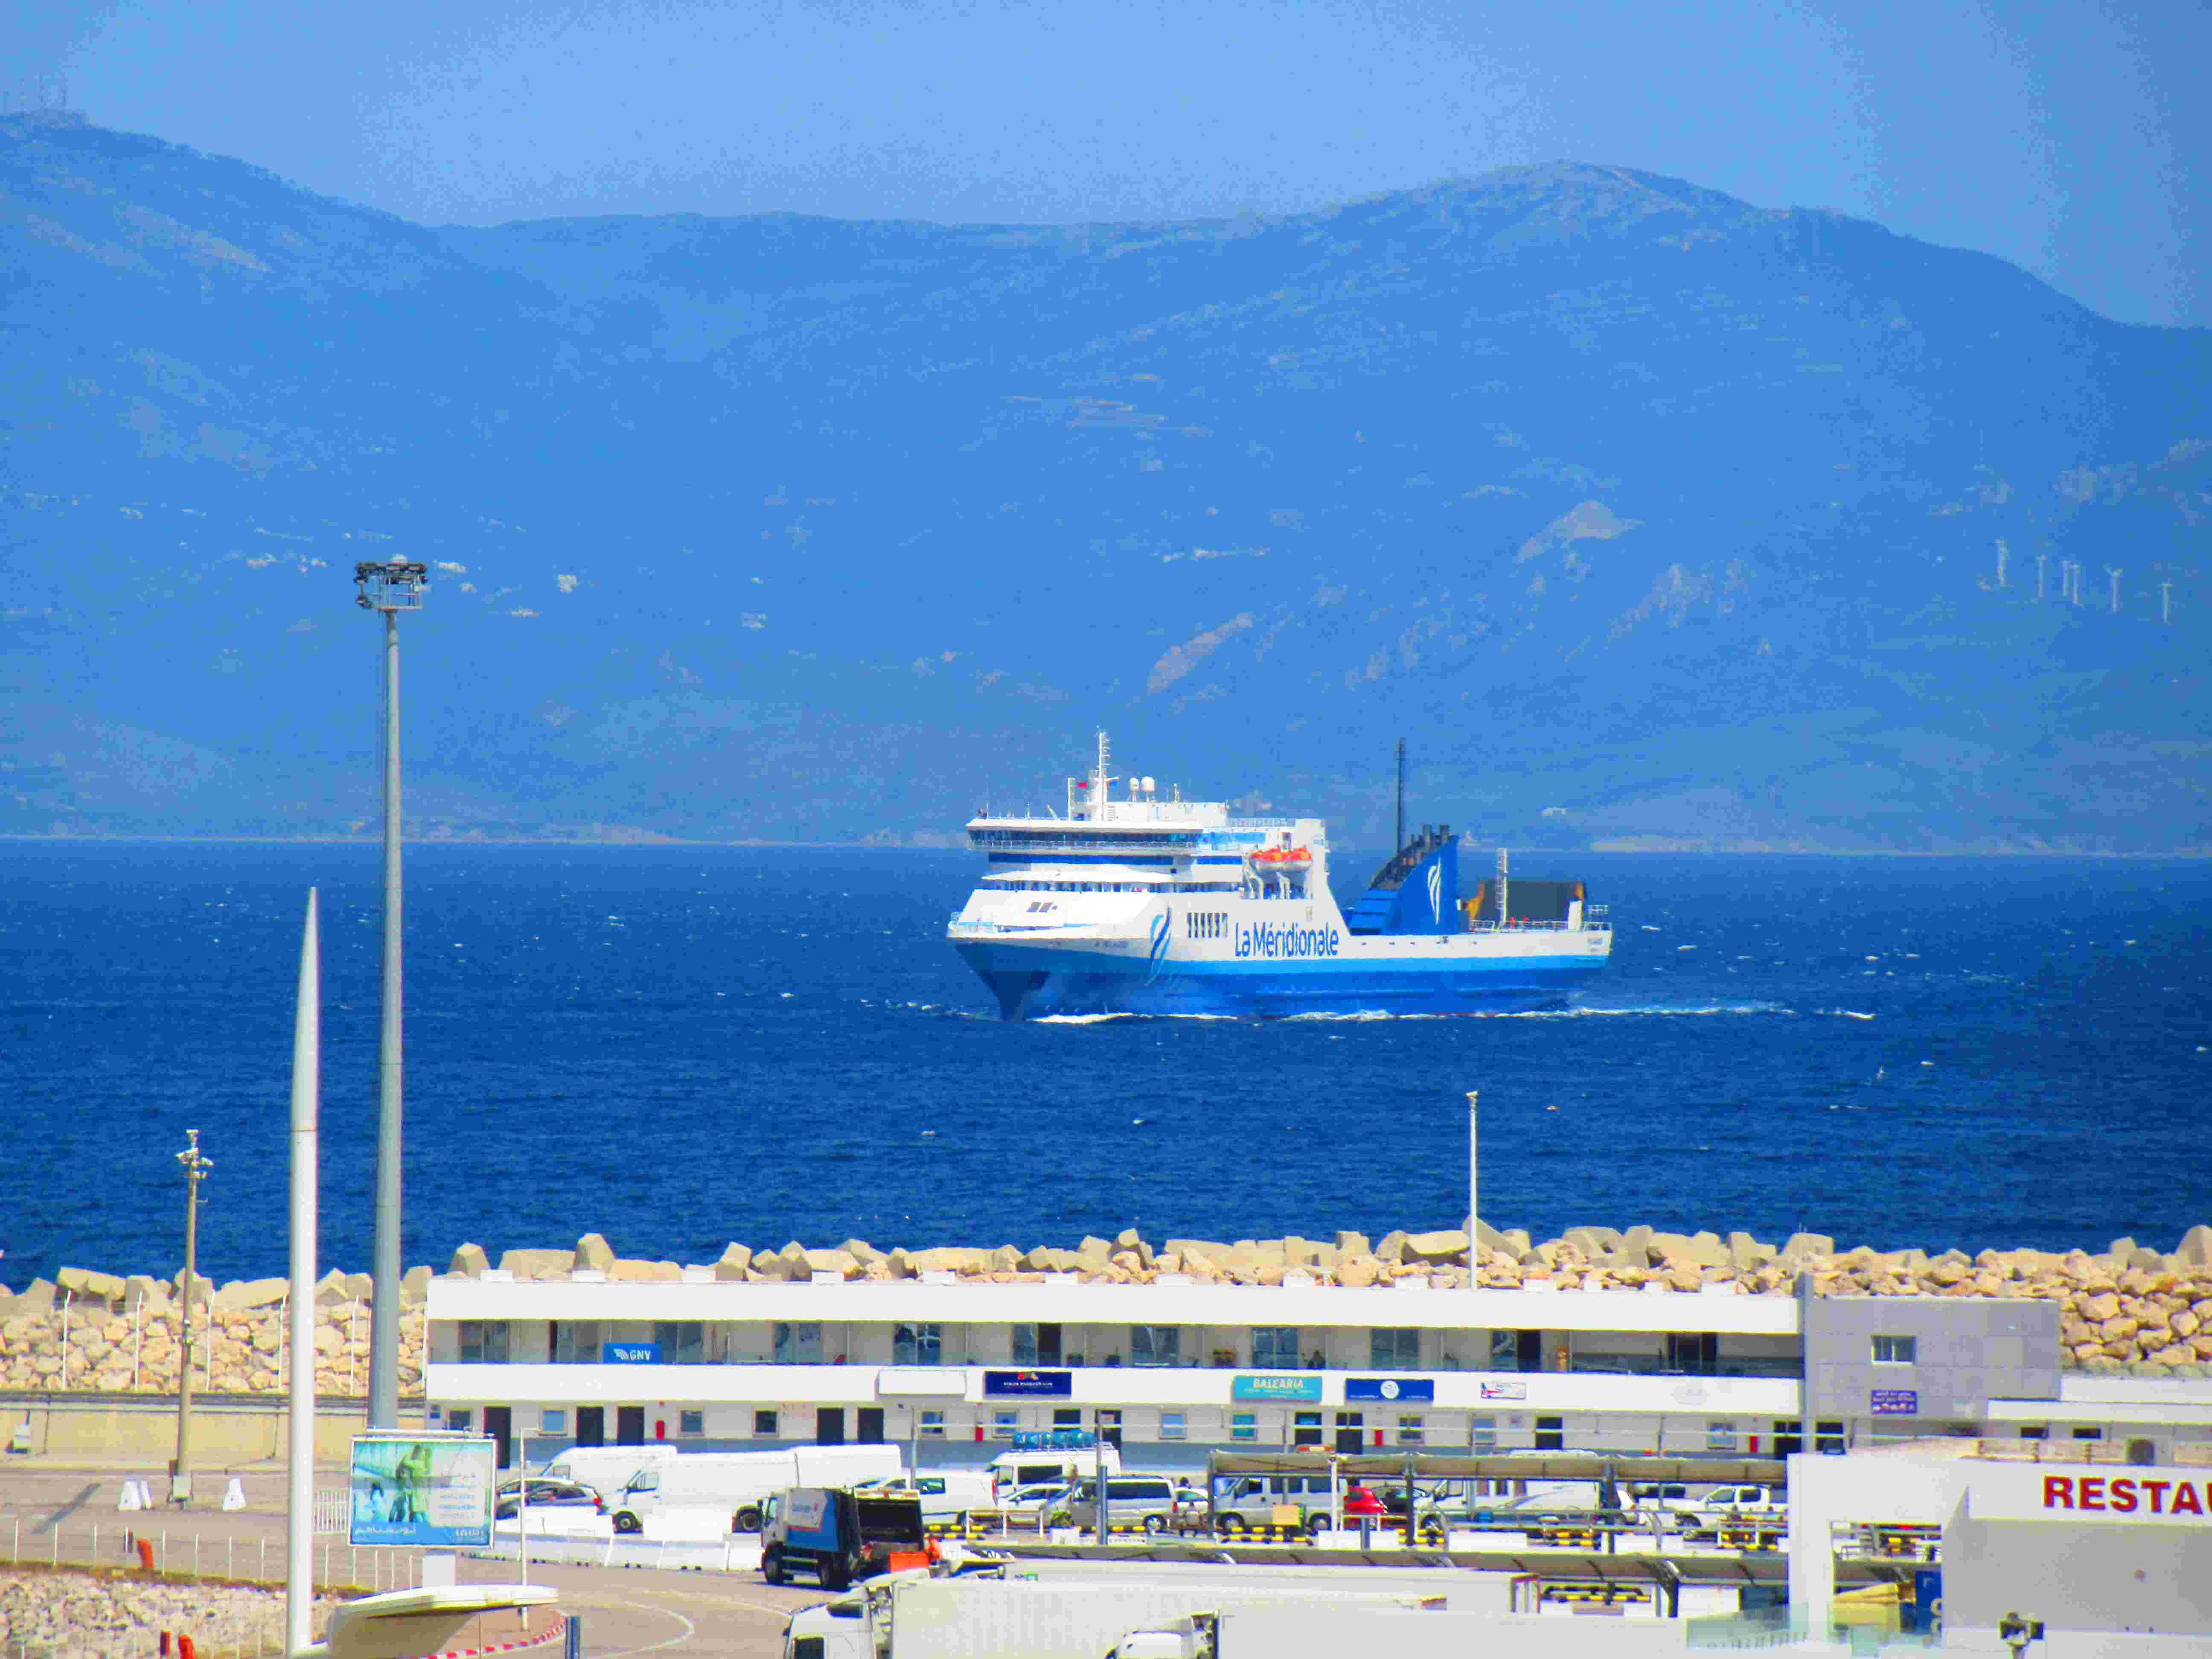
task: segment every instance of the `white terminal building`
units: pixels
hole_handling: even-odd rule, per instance
[[[578,1445],[667,1442],[699,1451],[838,1443],[917,1443],[925,1466],[987,1463],[1018,1432],[1084,1428],[1121,1446],[1128,1467],[1200,1468],[1212,1449],[1601,1450],[1778,1456],[1799,1450],[1843,1451],[1884,1440],[1948,1436],[2080,1443],[2096,1459],[2160,1465],[2212,1454],[2212,1381],[2200,1376],[2100,1376],[2062,1370],[2057,1304],[2025,1298],[1763,1296],[1716,1285],[1701,1292],[1442,1287],[1418,1279],[1366,1289],[1311,1283],[1079,1283],[1073,1273],[1004,1285],[939,1273],[901,1281],[744,1282],[690,1267],[681,1281],[611,1281],[593,1272],[520,1282],[500,1272],[434,1279],[427,1297],[428,1409],[447,1426],[490,1433],[506,1464]]]

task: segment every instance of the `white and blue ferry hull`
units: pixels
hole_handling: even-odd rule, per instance
[[[1291,963],[1210,958],[1153,959],[1146,951],[999,939],[956,940],[959,953],[996,995],[1003,1016],[1015,1020],[1054,1014],[1121,1013],[1279,1018],[1300,1014],[1465,1014],[1565,1007],[1574,989],[1602,971],[1607,957],[1583,948],[1580,937],[1562,934],[1557,943],[1574,948],[1493,953],[1446,947],[1431,954],[1404,949],[1410,941],[1391,941],[1400,948]]]

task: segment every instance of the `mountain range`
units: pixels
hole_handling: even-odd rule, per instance
[[[379,630],[352,603],[355,562],[405,556],[433,567],[424,609],[403,621],[409,827],[422,836],[930,841],[978,808],[1055,804],[1103,727],[1128,767],[1192,795],[1328,815],[1349,842],[1388,839],[1392,742],[1409,741],[1413,814],[1521,845],[2179,851],[2211,843],[2212,331],[2115,324],[2009,264],[1822,210],[1765,208],[1636,169],[1567,162],[1506,169],[1286,217],[1047,228],[678,216],[430,228],[301,190],[267,170],[67,117],[0,118],[0,834],[350,835],[375,829]]]

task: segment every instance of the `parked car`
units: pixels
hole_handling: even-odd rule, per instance
[[[1292,1508],[1310,1517],[1317,1515],[1324,1526],[1331,1509],[1331,1482],[1327,1474],[1293,1474],[1222,1477],[1217,1483],[1213,1506],[1218,1529],[1226,1535],[1271,1523],[1277,1507]]]
[[[1054,1514],[1065,1510],[1066,1499],[1073,1491],[1072,1484],[1065,1481],[1047,1481],[1002,1489],[995,1506],[997,1514],[1007,1526],[1032,1528],[1053,1523]]]
[[[1168,1530],[1181,1508],[1176,1486],[1165,1477],[1115,1474],[1108,1477],[1107,1495],[1109,1525],[1119,1526],[1140,1525],[1147,1533]],[[1065,1505],[1073,1526],[1095,1528],[1097,1520],[1097,1481],[1085,1480],[1069,1495]]]
[[[594,1513],[605,1513],[605,1503],[592,1486],[578,1482],[533,1477],[528,1480],[527,1502],[529,1509],[588,1509]],[[523,1484],[520,1480],[508,1481],[498,1488],[495,1505],[495,1518],[514,1518],[522,1506]]]

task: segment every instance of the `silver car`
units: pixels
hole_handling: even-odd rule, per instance
[[[1182,1503],[1175,1486],[1166,1477],[1109,1474],[1107,1488],[1109,1524],[1117,1527],[1139,1525],[1149,1534],[1167,1530],[1172,1524]],[[1070,1493],[1064,1506],[1073,1525],[1080,1528],[1095,1528],[1097,1520],[1096,1481],[1085,1480]]]

